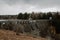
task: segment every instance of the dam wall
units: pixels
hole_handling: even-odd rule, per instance
[[[24,33],[33,35],[37,36],[44,35],[49,35],[48,31],[49,33],[49,26],[50,28],[49,21],[50,20],[0,20],[0,29],[3,29],[15,31],[17,33]]]

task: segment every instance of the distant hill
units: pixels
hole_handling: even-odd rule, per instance
[[[0,19],[17,19],[17,15],[0,15]]]

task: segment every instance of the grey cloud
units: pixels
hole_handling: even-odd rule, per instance
[[[18,0],[4,0],[2,1],[9,5],[13,5],[17,3],[18,2],[20,1]]]
[[[23,4],[26,5],[24,4],[34,5],[45,6],[53,6],[57,5],[60,6],[60,0],[3,0],[4,2],[10,5],[19,4]]]
[[[54,10],[54,8],[58,10],[60,10],[59,6],[60,8],[60,0],[0,0],[0,13],[4,13],[7,14],[5,13],[9,14],[7,13],[11,14],[15,14],[20,12],[24,12],[27,11],[25,12],[36,11],[45,10],[51,8],[53,8]]]
[[[4,2],[10,5],[18,4],[22,4],[26,5],[27,4],[31,5],[35,5],[43,7],[45,7],[49,6],[47,7],[52,6],[60,6],[59,3],[60,5],[60,0],[3,0]]]

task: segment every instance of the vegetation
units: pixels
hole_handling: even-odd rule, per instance
[[[60,16],[58,12],[53,16],[52,23],[52,25],[55,26],[56,30],[56,33],[60,33]]]
[[[35,13],[33,12],[29,14],[30,13],[24,12],[26,13],[19,13],[17,19],[29,19],[30,16],[32,19],[33,20],[46,19],[50,19],[48,18],[52,17],[52,21],[51,19],[50,21],[53,26],[55,26],[57,34],[58,33],[60,33],[60,17],[59,12],[54,12],[42,13],[43,12],[39,13]]]
[[[33,20],[42,19],[50,19],[48,18],[53,16],[52,13],[53,12],[43,13],[33,13],[35,12],[30,13],[24,12],[26,13],[19,13],[17,19],[29,19],[30,16]]]
[[[23,14],[21,13],[19,13],[17,19],[23,19]]]
[[[28,19],[29,17],[29,13],[28,15],[26,11],[24,14],[20,13],[18,15],[17,19]]]

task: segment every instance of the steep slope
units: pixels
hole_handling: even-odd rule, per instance
[[[0,40],[48,40],[45,38],[40,38],[42,37],[37,38],[33,38],[31,35],[19,34],[21,35],[16,35],[15,32],[7,30],[0,30]]]

